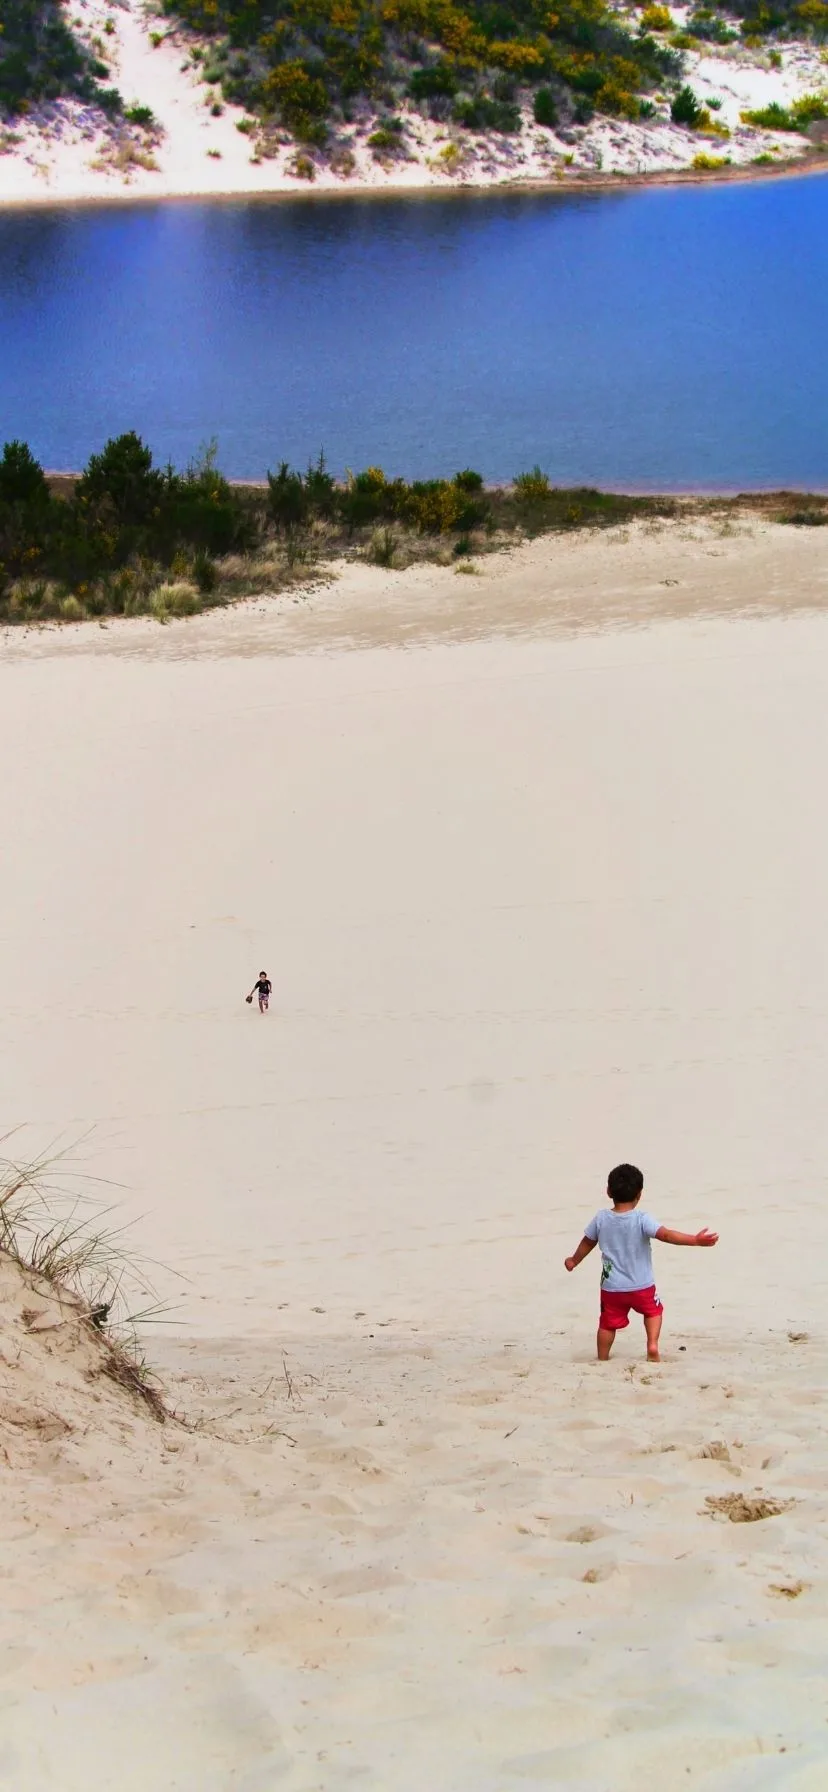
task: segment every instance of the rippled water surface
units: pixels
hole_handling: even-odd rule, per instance
[[[561,196],[502,196],[413,200],[178,203],[0,213],[0,437],[23,436],[49,467],[77,467],[110,433],[137,427],[161,457],[183,462],[215,435],[223,467],[234,476],[260,476],[283,457],[300,463],[323,446],[334,470],[379,463],[389,471],[420,477],[471,464],[496,481],[538,461],[555,479],[647,488],[828,485],[828,180],[818,176],[777,182]]]

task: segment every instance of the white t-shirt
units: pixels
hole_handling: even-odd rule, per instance
[[[608,1291],[632,1291],[654,1286],[654,1276],[650,1241],[659,1229],[661,1223],[646,1212],[636,1208],[625,1212],[602,1210],[585,1226],[584,1235],[600,1246],[603,1262],[601,1286]]]

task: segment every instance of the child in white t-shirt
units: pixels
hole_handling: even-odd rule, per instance
[[[613,1205],[612,1211],[601,1210],[585,1227],[584,1235],[573,1256],[565,1258],[565,1268],[571,1272],[599,1244],[602,1252],[601,1305],[597,1339],[598,1360],[609,1360],[616,1332],[628,1326],[630,1309],[643,1317],[647,1342],[647,1358],[659,1362],[659,1341],[664,1311],[654,1283],[651,1240],[686,1246],[715,1246],[719,1236],[705,1228],[693,1235],[668,1229],[638,1207],[644,1185],[641,1171],[633,1165],[623,1164],[609,1172],[607,1194]]]

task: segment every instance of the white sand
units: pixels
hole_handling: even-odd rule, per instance
[[[295,145],[287,141],[272,158],[256,162],[250,137],[238,131],[244,110],[228,105],[217,119],[210,114],[220,90],[205,83],[190,53],[198,42],[138,0],[78,0],[73,16],[82,20],[82,35],[109,61],[109,84],[117,86],[126,104],[150,104],[164,133],[152,149],[153,167],[125,164],[96,110],[67,101],[40,110],[14,127],[16,142],[0,155],[0,204],[105,198],[307,192],[310,184],[294,172]],[[776,101],[783,104],[827,85],[828,71],[816,47],[795,44],[782,50],[782,67],[772,69],[766,52],[731,46],[686,54],[686,73],[702,101],[721,100],[716,117],[732,131],[729,140],[706,137],[671,124],[666,93],[652,122],[636,123],[599,116],[587,127],[563,133],[539,130],[525,107],[522,133],[518,137],[480,136],[434,123],[405,108],[409,158],[382,164],[367,145],[374,114],[341,131],[342,146],[350,149],[355,163],[347,179],[320,162],[312,190],[350,192],[549,182],[584,174],[665,175],[688,169],[700,153],[727,158],[742,167],[764,152],[794,161],[812,147],[800,136],[742,126],[740,112]],[[691,9],[674,7],[674,18],[680,26]],[[130,133],[139,149],[145,140],[138,131]],[[150,33],[164,36],[155,48]]]
[[[397,576],[354,567],[325,592],[167,628],[139,624],[6,636],[0,673],[4,1113],[22,1151],[85,1133],[89,1167],[129,1186],[111,1196],[144,1252],[188,1277],[157,1276],[183,1324],[149,1341],[195,1431],[160,1430],[100,1394],[65,1331],[29,1336],[13,1289],[0,1289],[0,1471],[4,1472],[1,1768],[17,1792],[263,1792],[424,1792],[516,1792],[524,1786],[822,1792],[828,1584],[823,1406],[827,1353],[825,754],[828,681],[828,532],[749,527],[745,534],[685,528],[537,543],[466,578],[435,567]],[[647,1371],[639,1329],[627,1331],[608,1370],[592,1364],[597,1273],[562,1271],[611,1162],[641,1160],[649,1204],[666,1223],[719,1228],[716,1252],[660,1251],[665,1363]],[[738,1525],[706,1503],[735,1494],[781,1501],[780,1515]],[[262,964],[275,980],[274,1008],[265,1020],[241,1000]]]

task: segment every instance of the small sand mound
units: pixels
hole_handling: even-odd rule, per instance
[[[0,1448],[7,1462],[20,1462],[21,1445],[25,1456],[42,1444],[93,1431],[124,1435],[167,1416],[158,1390],[144,1379],[132,1357],[92,1318],[92,1310],[81,1296],[25,1269],[6,1253],[0,1251]]]

